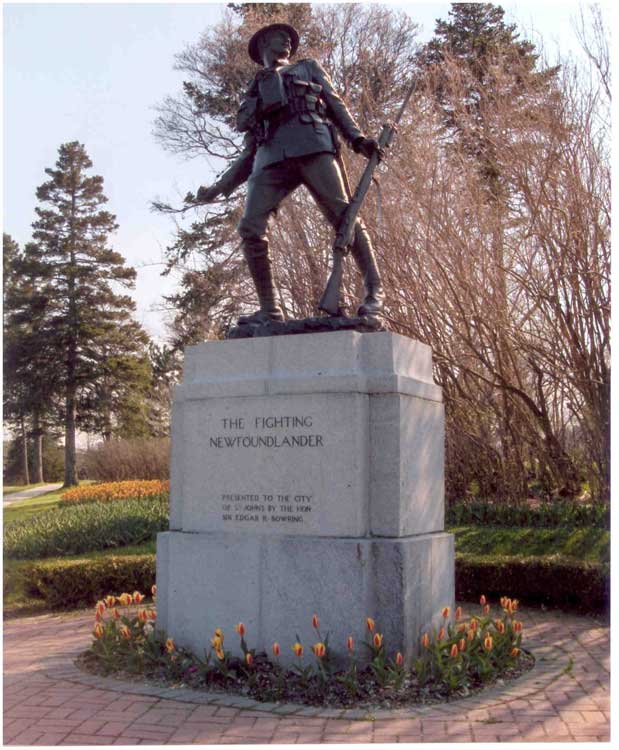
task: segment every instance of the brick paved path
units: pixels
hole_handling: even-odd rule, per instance
[[[609,730],[609,628],[594,619],[524,608],[520,615],[525,624],[525,643],[538,657],[535,669],[504,687],[494,687],[479,696],[433,707],[372,711],[302,708],[288,704],[260,704],[251,700],[182,689],[166,689],[83,674],[73,666],[73,659],[89,642],[93,614],[49,615],[9,621],[4,624],[4,743],[14,745],[217,744],[449,742],[609,742]]]

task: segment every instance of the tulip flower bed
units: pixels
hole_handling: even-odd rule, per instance
[[[6,524],[4,528],[4,556],[13,559],[37,559],[73,555],[96,550],[116,548],[132,544],[140,544],[154,538],[157,532],[168,529],[168,495],[160,495],[155,497],[131,499],[110,503],[91,503],[59,508],[39,513],[31,517]]]
[[[109,482],[78,487],[65,491],[60,502],[60,506],[74,505],[83,503],[98,502],[107,502],[126,499],[141,499],[168,496],[169,492],[169,481],[155,480],[134,480],[130,481]]]
[[[443,626],[436,632],[422,635],[420,656],[407,662],[399,651],[392,651],[372,618],[366,619],[367,637],[360,645],[349,636],[345,645],[348,656],[346,663],[336,663],[330,648],[328,634],[323,635],[318,615],[311,618],[317,641],[308,647],[297,641],[292,648],[296,660],[290,668],[280,664],[281,650],[277,642],[272,643],[271,654],[259,653],[250,645],[250,636],[241,622],[235,627],[239,656],[230,655],[223,631],[216,629],[203,659],[176,644],[156,627],[156,610],[150,606],[141,606],[144,596],[136,591],[133,595],[109,596],[96,605],[92,646],[79,658],[83,668],[98,674],[118,673],[145,676],[156,681],[178,686],[239,693],[260,701],[290,701],[313,705],[345,706],[360,705],[392,705],[435,702],[468,695],[496,681],[515,677],[533,665],[533,657],[521,647],[523,625],[516,617],[518,602],[505,597],[501,599],[499,612],[493,615],[490,606],[482,595],[480,614],[465,619],[458,607],[452,623],[448,606],[443,611]],[[153,601],[157,591],[153,586]]]

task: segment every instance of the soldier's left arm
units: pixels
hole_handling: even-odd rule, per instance
[[[333,121],[342,135],[348,142],[351,146],[352,145],[365,137],[346,106],[335,90],[328,74],[316,60],[310,60],[313,80],[321,85],[323,90],[322,95],[327,105],[329,118]]]

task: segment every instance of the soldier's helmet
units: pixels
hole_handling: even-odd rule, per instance
[[[263,27],[253,34],[248,43],[248,52],[251,59],[259,65],[263,65],[263,61],[261,57],[259,43],[263,35],[274,30],[280,30],[284,31],[289,35],[291,43],[291,57],[295,54],[299,45],[299,33],[291,26],[284,23],[275,23],[270,25]]]

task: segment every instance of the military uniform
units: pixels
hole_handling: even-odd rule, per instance
[[[258,71],[243,100],[237,118],[237,129],[246,134],[243,152],[213,187],[227,195],[248,178],[248,191],[244,213],[238,227],[246,259],[259,296],[262,311],[271,317],[278,318],[278,309],[275,304],[268,249],[267,228],[269,220],[285,197],[302,184],[309,190],[329,222],[336,228],[348,205],[348,198],[336,155],[339,147],[337,130],[354,149],[365,138],[341,99],[334,90],[328,74],[314,59],[303,59],[294,63]],[[357,221],[351,253],[364,277],[366,303],[381,296],[380,278],[369,238],[362,223]]]

